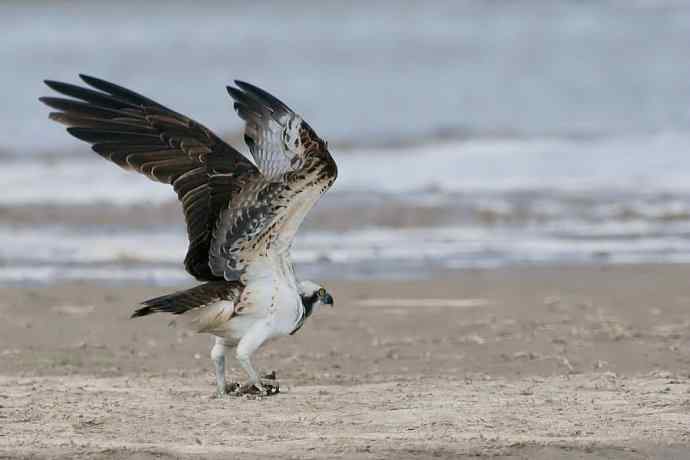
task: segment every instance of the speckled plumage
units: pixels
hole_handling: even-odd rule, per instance
[[[185,262],[185,269],[197,279],[206,283],[191,289],[148,300],[132,316],[142,316],[157,312],[167,312],[191,318],[194,329],[216,335],[227,346],[226,340],[237,346],[238,358],[256,384],[256,374],[249,363],[249,355],[266,340],[294,332],[306,318],[302,295],[306,294],[294,274],[289,252],[297,230],[309,211],[337,178],[337,168],[326,144],[302,118],[274,96],[246,82],[236,81],[236,87],[227,87],[237,113],[245,122],[245,139],[255,164],[202,125],[140,94],[101,79],[79,75],[90,88],[46,80],[49,87],[67,97],[44,97],[39,100],[57,111],[50,114],[50,118],[67,126],[70,134],[91,144],[94,151],[124,169],[135,170],[154,180],[172,185],[183,207],[189,242]],[[217,342],[214,348],[214,363],[219,355]]]

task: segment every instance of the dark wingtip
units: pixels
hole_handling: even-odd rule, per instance
[[[244,93],[240,90],[237,88],[230,86],[226,86],[226,89],[228,93],[233,99],[237,100],[238,98],[242,98],[242,97]]]
[[[268,93],[266,91],[248,82],[241,80],[234,80],[234,82],[238,88],[248,92],[264,93]]]
[[[237,88],[228,85],[226,88],[230,96],[234,102],[233,107],[242,120],[247,120],[251,117],[250,113],[256,116],[263,117],[267,111],[265,107],[266,104],[251,93],[245,92]]]
[[[235,83],[241,90],[262,102],[275,111],[278,110],[289,112],[294,112],[286,104],[268,92],[250,83],[240,80],[234,80]]]
[[[100,79],[84,74],[81,73],[77,75],[82,81],[90,85],[91,85],[92,82],[96,82],[101,80]]]
[[[68,123],[68,119],[65,113],[61,112],[50,112],[48,118],[49,116],[49,119],[59,123],[67,124]]]
[[[69,134],[81,140],[85,141],[89,141],[88,133],[91,131],[87,131],[83,128],[75,127],[68,127],[66,130]]]
[[[81,73],[77,75],[83,82],[92,87],[100,90],[104,90],[103,87],[109,88],[116,87],[114,84],[102,79],[84,74]],[[105,91],[109,92],[106,88]]]
[[[45,79],[47,80],[43,80],[43,83],[50,88],[56,91],[59,91],[59,89],[58,89],[63,83],[53,80]]]
[[[233,81],[237,87],[245,89],[242,87],[249,87],[253,86],[249,83],[245,81],[236,79],[237,80],[233,80]]]

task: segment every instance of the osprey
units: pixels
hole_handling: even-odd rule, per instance
[[[54,81],[45,81],[47,86],[67,97],[43,97],[39,100],[57,111],[50,114],[51,119],[68,126],[67,131],[73,136],[91,144],[93,151],[123,168],[137,171],[154,180],[172,185],[183,207],[189,242],[184,264],[188,273],[205,284],[145,301],[131,316],[138,317],[158,312],[166,312],[186,318],[195,330],[216,336],[210,355],[214,363],[218,396],[225,396],[225,349],[234,347],[237,359],[248,376],[247,382],[239,388],[238,393],[265,392],[269,382],[262,382],[250,361],[252,354],[269,339],[294,334],[319,305],[333,305],[332,295],[316,283],[296,279],[289,252],[296,233],[306,215],[323,193],[329,189],[337,177],[337,168],[326,144],[303,119],[282,102],[267,92],[246,82],[235,81],[236,87],[227,87],[237,113],[245,122],[245,139],[255,164],[208,129],[191,119],[131,90],[97,78],[79,75],[90,88]]]

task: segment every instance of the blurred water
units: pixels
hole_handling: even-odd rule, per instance
[[[0,283],[85,278],[178,282],[185,277],[179,264],[186,246],[182,226],[138,225],[138,217],[175,199],[170,189],[108,165],[46,118],[48,110],[35,99],[51,93],[40,81],[45,78],[75,82],[79,72],[100,76],[132,88],[198,120],[220,134],[235,134],[242,129],[223,87],[234,78],[247,79],[275,93],[298,111],[333,145],[341,176],[297,240],[295,258],[303,272],[344,276],[421,276],[429,270],[523,263],[672,262],[690,260],[690,5],[682,1],[544,1],[324,2],[133,2],[7,1],[0,5],[3,102],[0,106],[0,244]],[[112,209],[134,209],[129,219],[114,225],[101,224]],[[84,207],[87,223],[54,221],[54,216]],[[19,209],[26,221],[15,221]]]
[[[341,176],[299,234],[292,254],[301,272],[334,277],[375,277],[426,276],[436,270],[532,263],[690,262],[690,139],[680,135],[650,136],[588,140],[558,139],[447,142],[390,149],[358,148],[337,156]],[[137,174],[124,172],[87,151],[79,155],[5,160],[3,177],[8,186],[0,197],[0,251],[0,282],[40,282],[59,279],[90,278],[113,280],[142,279],[150,282],[171,283],[185,279],[181,264],[186,248],[186,237],[177,206],[173,206],[174,219],[151,220],[147,215],[176,200],[169,186],[148,181]],[[79,223],[59,218],[61,212],[79,216]],[[107,218],[108,213],[117,209],[122,220]],[[13,221],[12,215],[20,215],[25,223]]]
[[[222,132],[241,129],[223,87],[234,78],[246,79],[272,90],[312,121],[312,125],[333,142],[378,144],[444,135],[554,136],[632,134],[666,131],[687,131],[690,127],[690,5],[686,2],[652,1],[460,1],[406,2],[395,0],[375,2],[261,2],[241,1],[189,2],[123,2],[9,1],[0,6],[3,103],[0,107],[0,147],[26,153],[72,145],[57,127],[49,125],[35,97],[47,93],[40,80],[48,78],[72,81],[80,71],[126,84]]]
[[[417,204],[430,200],[444,200],[456,193],[503,193],[507,196],[536,190],[546,198],[560,192],[587,193],[604,198],[605,192],[617,191],[621,198],[633,199],[640,194],[666,193],[672,195],[690,193],[690,134],[667,134],[585,140],[544,138],[524,140],[475,140],[431,143],[390,149],[360,148],[334,153],[339,169],[339,176],[331,192],[348,192],[374,195],[378,193],[399,194],[400,198]],[[149,181],[136,173],[126,172],[105,161],[82,144],[74,155],[34,158],[30,157],[5,159],[1,178],[6,188],[0,196],[0,205],[45,204],[65,205],[98,202],[120,205],[158,204],[175,198],[169,186]]]

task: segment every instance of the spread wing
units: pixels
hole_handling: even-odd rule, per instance
[[[303,168],[307,155],[327,154],[326,143],[319,138],[302,118],[281,101],[265,91],[246,82],[236,81],[237,88],[227,87],[228,92],[235,101],[234,106],[238,114],[245,122],[245,141],[256,163],[264,176],[270,180],[280,181],[285,173]]]
[[[212,271],[228,280],[239,278],[256,258],[270,251],[281,252],[288,250],[296,232],[307,213],[336,179],[337,167],[328,150],[326,142],[320,139],[309,125],[298,115],[276,98],[260,88],[244,82],[236,81],[237,87],[228,87],[228,91],[235,102],[234,106],[239,115],[245,122],[245,140],[263,176],[263,180],[255,181],[233,197],[216,225],[211,246],[210,262]]]
[[[263,90],[244,82],[236,82],[238,88],[228,88],[238,113],[246,122],[245,139],[259,168],[202,125],[143,96],[125,88],[96,78],[79,75],[90,88],[46,80],[49,87],[70,98],[44,97],[39,100],[56,110],[49,117],[68,126],[70,134],[91,144],[94,151],[123,168],[137,171],[152,179],[172,185],[182,203],[188,231],[189,245],[185,261],[187,271],[200,280],[238,280],[258,257],[274,250],[281,252],[287,249],[306,214],[337,177],[337,168],[324,143],[307,123],[280,101]],[[271,269],[262,262],[253,264],[256,272],[261,273]]]
[[[70,134],[91,144],[95,152],[125,169],[135,170],[154,180],[172,185],[182,204],[187,226],[189,245],[185,261],[187,271],[200,280],[219,279],[209,268],[209,249],[212,231],[221,212],[227,206],[230,196],[244,188],[246,184],[262,180],[259,171],[250,161],[202,125],[143,96],[120,86],[92,77],[80,75],[81,79],[94,89],[53,81],[45,81],[50,88],[70,98],[42,97],[41,101],[57,111],[50,114],[50,118],[66,125]],[[214,181],[209,178],[216,174],[222,174],[222,179]]]

